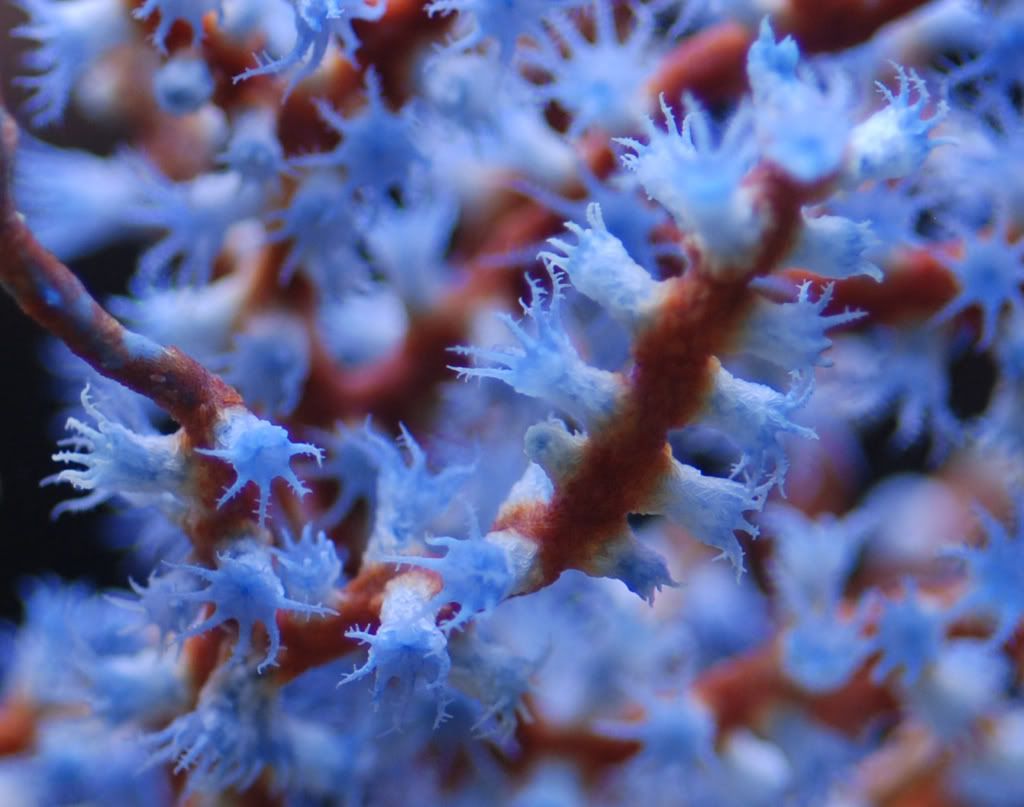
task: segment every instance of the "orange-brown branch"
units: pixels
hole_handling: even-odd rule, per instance
[[[934,249],[913,249],[896,254],[885,266],[885,282],[879,283],[869,278],[859,277],[836,281],[831,309],[836,310],[850,308],[865,311],[868,315],[864,322],[894,324],[933,315],[950,302],[958,293],[958,284],[955,276],[942,261]],[[786,271],[784,276],[796,283],[810,280],[820,285],[831,282],[811,273],[795,268]]]
[[[589,437],[576,472],[558,486],[549,505],[505,511],[494,529],[512,529],[535,540],[539,546],[541,569],[538,585],[548,585],[567,569],[586,569],[603,545],[627,532],[627,515],[638,512],[668,468],[669,456],[664,452],[668,430],[686,425],[703,405],[712,377],[711,359],[729,342],[750,300],[749,278],[770,270],[786,250],[798,226],[800,203],[819,189],[799,187],[772,166],[763,166],[754,173],[760,197],[772,212],[767,217],[772,223],[747,273],[733,280],[720,280],[697,267],[682,277],[667,280],[668,290],[654,322],[636,338],[633,351],[634,365],[629,381],[629,391],[613,423]]]
[[[358,646],[358,641],[345,636],[345,631],[352,627],[376,626],[379,622],[379,615],[386,585],[398,572],[391,564],[376,564],[367,567],[344,588],[341,601],[337,606],[338,615],[306,620],[283,612],[278,614],[278,626],[281,632],[282,645],[275,677],[282,685],[308,669],[324,664],[341,656]]]

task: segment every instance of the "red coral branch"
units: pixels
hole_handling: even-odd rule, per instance
[[[928,0],[887,0],[883,3],[870,0],[789,0],[789,6],[781,14],[782,29],[794,36],[806,52],[839,51],[869,40],[880,27],[911,12],[925,4]]]
[[[374,564],[367,567],[345,587],[340,604],[336,605],[338,615],[309,620],[279,611],[278,622],[283,644],[275,676],[280,683],[285,683],[310,668],[321,665],[341,656],[358,646],[359,641],[345,636],[346,629],[356,626],[377,626],[385,586],[397,573],[395,567],[389,564]]]
[[[215,428],[221,412],[244,404],[235,389],[176,347],[164,347],[126,328],[97,303],[73,272],[38,243],[17,211],[10,190],[18,126],[0,101],[0,230],[0,284],[24,311],[98,372],[147,397],[179,423],[184,431],[185,448],[213,445]],[[195,487],[204,505],[190,512],[183,525],[201,561],[210,562],[218,544],[250,523],[256,493],[248,489],[221,509],[215,505],[216,496],[232,482],[232,470],[223,463],[196,457]]]
[[[753,37],[746,27],[730,21],[706,29],[684,39],[666,56],[651,82],[652,94],[664,93],[670,101],[676,100],[685,92],[691,92],[707,101],[722,101],[738,95],[746,88],[745,58]]]
[[[175,347],[165,348],[125,328],[98,304],[72,272],[37,242],[16,210],[10,190],[18,127],[0,101],[0,123],[3,127],[0,148],[0,217],[0,282],[26,314],[57,337],[98,372],[149,398],[180,423],[194,444],[209,444],[216,419],[221,410],[241,404],[241,398],[235,390]]]
[[[653,94],[664,93],[671,102],[685,92],[691,92],[707,101],[724,101],[739,95],[746,88],[745,59],[754,34],[738,22],[728,21],[707,28],[684,39],[668,54],[649,85]],[[839,51],[867,41],[880,28],[925,4],[926,0],[890,0],[886,2],[870,2],[866,0],[790,0],[788,7],[781,10],[775,22],[780,34],[793,34],[803,51],[810,53]]]
[[[879,283],[869,278],[858,277],[835,281],[832,309],[839,311],[849,308],[865,311],[869,315],[863,322],[893,324],[933,315],[949,303],[957,294],[958,284],[955,276],[941,260],[934,248],[903,251],[893,256],[885,265],[885,283]],[[789,269],[783,275],[796,283],[810,280],[820,284],[829,281],[799,269]]]
[[[681,278],[668,279],[669,288],[655,321],[636,338],[628,395],[613,424],[588,439],[578,470],[558,487],[550,504],[523,506],[505,511],[493,529],[512,529],[538,542],[542,572],[536,585],[549,585],[566,569],[585,569],[604,545],[627,532],[627,515],[639,511],[660,478],[668,471],[670,457],[665,451],[668,431],[686,424],[702,406],[711,380],[711,361],[732,336],[750,299],[748,280],[771,269],[785,251],[799,223],[799,207],[815,189],[798,186],[776,169],[765,165],[754,180],[773,213],[768,218],[772,223],[750,268],[736,280],[720,280],[696,267]]]
[[[0,705],[0,757],[20,753],[30,749],[35,740],[36,730],[36,712],[34,707],[29,703],[18,698],[13,698]]]

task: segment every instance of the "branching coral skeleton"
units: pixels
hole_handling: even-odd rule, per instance
[[[12,643],[0,727],[0,789],[30,804],[85,803],[394,804],[404,803],[573,804],[1009,804],[1024,790],[1017,646],[1024,468],[1013,411],[1021,406],[1021,88],[996,29],[1020,27],[1021,10],[916,0],[888,4],[782,3],[772,19],[754,19],[730,5],[662,0],[289,0],[151,0],[131,11],[100,0],[25,1],[30,126],[58,125],[68,108],[115,124],[124,148],[109,157],[50,145],[25,132],[0,102],[0,283],[24,312],[73,352],[76,398],[50,481],[87,491],[54,512],[106,506],[140,512],[155,558],[119,596],[52,584],[34,586]],[[144,241],[130,294],[101,305],[55,252],[69,259],[130,238]],[[892,420],[891,452],[924,447],[922,472],[865,488],[859,429]],[[996,357],[996,391],[967,424],[948,366],[989,350]],[[102,71],[133,84],[146,103],[88,89]],[[977,199],[949,191],[968,171],[978,177]],[[953,52],[959,66],[942,76],[927,66]]]

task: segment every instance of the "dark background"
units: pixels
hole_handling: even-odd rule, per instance
[[[5,294],[0,293],[0,380],[0,409],[0,545],[3,549],[0,565],[0,618],[16,619],[20,612],[17,581],[48,572],[71,578],[90,578],[102,585],[124,584],[123,567],[116,552],[106,549],[100,539],[104,508],[84,513],[66,513],[54,521],[50,514],[56,503],[76,494],[69,485],[40,486],[40,480],[62,468],[49,459],[56,449],[55,440],[62,435],[55,381],[44,368],[43,333]],[[91,291],[101,296],[119,289],[127,264],[125,255],[107,254],[74,265]]]
[[[56,520],[50,518],[54,505],[77,493],[68,485],[39,486],[40,480],[62,468],[50,459],[64,431],[58,413],[60,399],[54,378],[46,371],[43,349],[47,337],[4,293],[0,292],[0,463],[0,618],[17,620],[21,614],[18,582],[47,573],[73,579],[89,579],[100,585],[126,584],[125,570],[119,552],[107,548],[102,539],[105,509],[83,513],[66,513]],[[14,4],[0,2],[0,87],[9,109],[24,123],[18,112],[26,96],[11,80],[21,71],[19,64],[27,42],[11,35],[11,29],[25,20]],[[134,248],[109,251],[74,263],[72,267],[98,299],[123,290],[135,256]],[[37,133],[51,143],[84,145],[102,152],[112,145],[112,133],[100,131],[70,113],[63,126]]]

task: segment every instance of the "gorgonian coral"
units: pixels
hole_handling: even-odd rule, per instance
[[[23,0],[25,120],[0,105],[0,284],[76,357],[54,360],[70,408],[53,481],[79,488],[56,512],[112,508],[139,557],[120,593],[44,580],[25,589],[25,615],[6,652],[0,730],[0,801],[12,804],[329,804],[1000,805],[1024,803],[1017,634],[1022,600],[1022,215],[1020,3],[773,3],[771,20],[752,4],[665,0],[150,0],[134,8],[102,0]],[[128,287],[101,306],[65,263],[117,244],[138,254]],[[91,124],[117,144],[102,151],[68,145]]]

